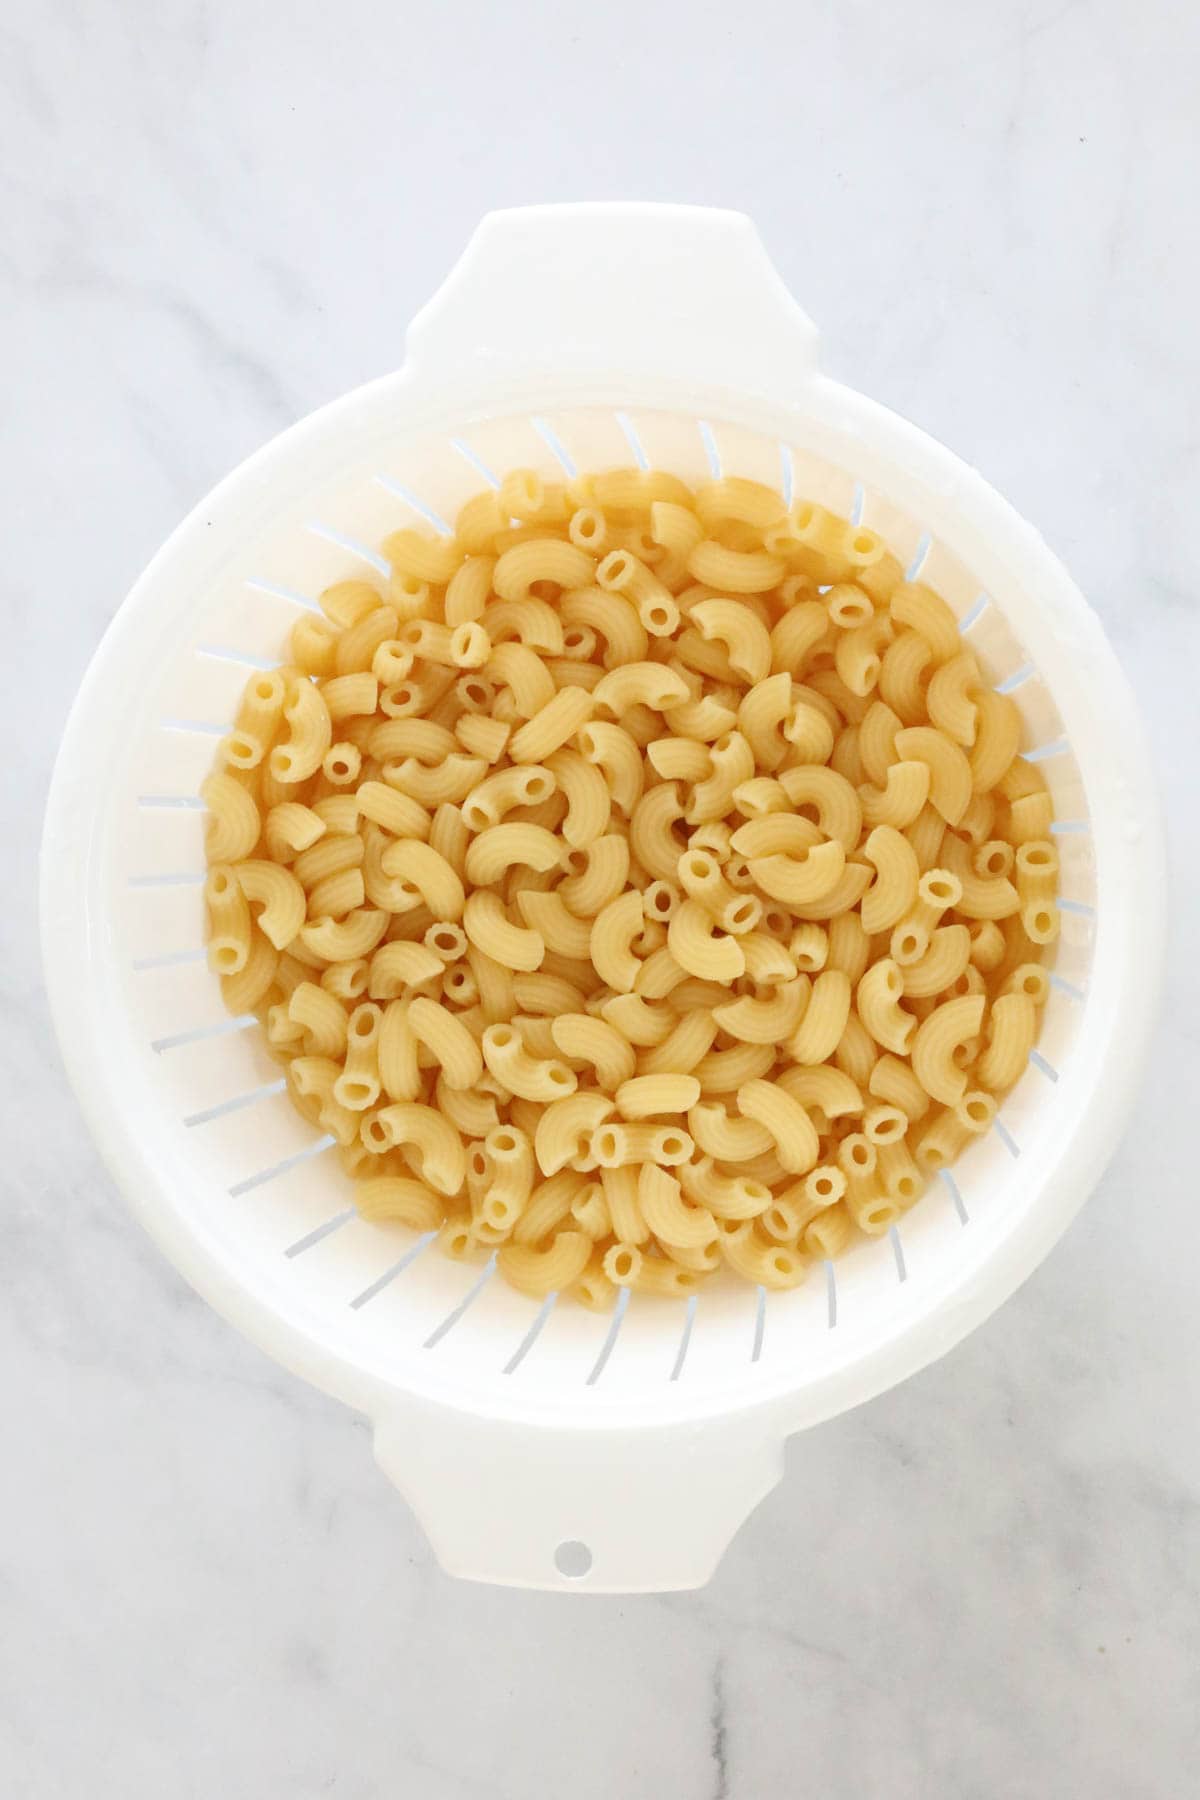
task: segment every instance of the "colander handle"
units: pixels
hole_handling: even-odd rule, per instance
[[[375,1429],[375,1453],[381,1467],[408,1500],[444,1569],[458,1576],[512,1586],[604,1592],[668,1591],[698,1587],[708,1580],[738,1527],[783,1474],[782,1440],[757,1421],[737,1419],[631,1430],[556,1429],[487,1418],[407,1397]]]
[[[762,393],[791,392],[815,363],[817,335],[813,324],[792,298],[747,216],[728,210],[659,204],[572,204],[505,210],[486,214],[449,278],[413,322],[408,335],[410,379],[485,381],[538,370],[696,380]]]

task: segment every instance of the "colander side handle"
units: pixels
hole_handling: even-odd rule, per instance
[[[815,366],[817,330],[793,299],[746,214],[710,208],[639,203],[551,205],[493,212],[485,216],[449,277],[412,323],[408,335],[410,381],[488,380],[536,372],[595,370],[614,378],[638,375],[721,383],[745,391],[778,394],[782,382],[790,390]]]
[[[509,1586],[600,1592],[653,1592],[697,1588],[709,1579],[739,1526],[782,1476],[783,1442],[758,1420],[737,1419],[634,1429],[559,1429],[489,1419],[407,1396],[375,1428],[375,1454],[380,1465],[411,1505],[443,1569],[457,1576]]]

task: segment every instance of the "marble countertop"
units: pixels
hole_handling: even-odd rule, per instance
[[[995,1800],[1174,1798],[1192,1792],[1200,1742],[1200,1475],[1194,1116],[1198,1056],[1194,674],[1200,654],[1200,539],[1195,526],[1200,293],[1194,211],[1200,23],[1166,0],[905,0],[905,4],[554,7],[261,0],[16,0],[0,33],[5,348],[0,466],[7,506],[3,577],[5,836],[14,873],[0,917],[5,1193],[0,1225],[0,1791],[13,1800],[541,1799],[700,1800]],[[128,1217],[100,1166],[63,1079],[41,992],[35,931],[35,849],[54,746],[76,684],[115,606],[155,547],[209,484],[282,426],[400,359],[403,329],[490,205],[614,195],[718,203],[750,210],[786,279],[823,328],[827,366],[923,425],[981,468],[1046,533],[1096,605],[1144,703],[1172,823],[1173,971],[1136,1130],[1065,1241],[1015,1299],[953,1354],[898,1390],[791,1443],[786,1478],[746,1526],[705,1592],[625,1601],[513,1593],[451,1582],[373,1463],[362,1424],[267,1361],[197,1300]]]

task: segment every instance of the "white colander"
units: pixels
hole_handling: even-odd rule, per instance
[[[102,1152],[139,1218],[198,1290],[274,1357],[372,1419],[378,1460],[406,1495],[448,1570],[497,1582],[619,1591],[683,1588],[705,1581],[741,1520],[780,1476],[784,1436],[874,1395],[948,1349],[1015,1289],[1052,1246],[1096,1180],[1122,1126],[1151,1019],[1163,939],[1164,876],[1153,783],[1131,697],[1095,617],[1042,540],[970,468],[911,426],[817,373],[815,329],[789,297],[746,218],[734,214],[659,206],[566,206],[488,216],[443,288],[410,328],[406,366],[299,423],[230,475],[174,533],[123,604],[91,666],[66,731],[51,793],[43,851],[43,931],[49,991],[68,1068]],[[202,954],[202,780],[249,671],[278,662],[291,623],[326,584],[384,564],[375,547],[396,526],[425,520],[440,530],[469,493],[515,465],[557,475],[638,461],[699,481],[718,471],[760,479],[866,522],[948,599],[990,679],[1015,698],[1055,799],[1064,921],[1042,1039],[995,1126],[895,1229],[786,1293],[712,1287],[684,1303],[627,1295],[609,1316],[517,1295],[491,1269],[446,1261],[422,1237],[357,1220],[336,1155],[294,1111],[253,1020],[229,1021]]]

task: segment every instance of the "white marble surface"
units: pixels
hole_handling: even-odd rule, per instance
[[[1200,1483],[1194,1117],[1197,1069],[1196,776],[1198,271],[1194,204],[1200,28],[1188,8],[1158,0],[696,5],[316,5],[313,0],[11,0],[0,25],[3,371],[5,841],[18,878],[0,915],[5,1201],[0,1226],[0,1791],[11,1800],[271,1800],[578,1796],[942,1800],[1177,1797],[1194,1792],[1200,1733]],[[1099,608],[1145,702],[1173,821],[1174,971],[1138,1132],[1063,1245],[1020,1294],[956,1353],[898,1391],[792,1444],[787,1478],[746,1527],[707,1592],[627,1601],[523,1595],[451,1583],[372,1464],[366,1433],[348,1414],[276,1369],[196,1301],[122,1210],[64,1087],[39,988],[33,883],[40,814],[54,746],[75,683],[124,590],[177,518],[220,474],[284,424],[398,359],[402,328],[491,204],[620,195],[742,205],[824,332],[831,367],[954,444],[1045,530]]]

